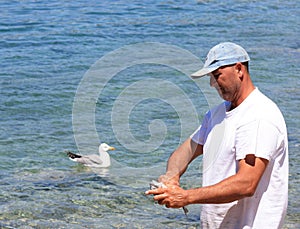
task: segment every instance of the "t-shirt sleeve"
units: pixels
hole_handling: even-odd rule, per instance
[[[276,152],[277,145],[281,135],[278,129],[271,123],[266,120],[258,120],[246,124],[242,126],[237,129],[235,141],[236,153],[236,159],[238,160],[245,159],[246,155],[253,154],[257,157],[260,157],[269,160],[273,157]]]
[[[207,135],[208,121],[208,115],[210,114],[206,114],[203,120],[201,125],[198,128],[190,137],[195,143],[202,145],[204,145]]]

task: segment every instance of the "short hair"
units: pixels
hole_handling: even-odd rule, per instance
[[[245,66],[248,73],[249,73],[249,61],[245,62],[241,62],[243,63],[241,64]]]

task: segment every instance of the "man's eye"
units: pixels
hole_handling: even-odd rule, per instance
[[[213,75],[216,80],[218,79],[221,74],[219,73],[220,74],[215,74]]]

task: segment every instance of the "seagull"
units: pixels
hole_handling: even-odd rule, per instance
[[[115,148],[108,145],[109,144],[103,143],[99,145],[99,155],[95,154],[87,155],[81,155],[75,154],[71,152],[67,152],[67,156],[68,155],[70,160],[80,163],[86,166],[93,167],[99,167],[103,168],[108,167],[111,165],[110,157],[107,151],[111,150],[115,150]]]

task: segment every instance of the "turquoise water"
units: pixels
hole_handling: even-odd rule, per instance
[[[285,228],[300,228],[299,183],[300,122],[299,47],[299,3],[295,1],[192,1],[70,1],[26,1],[1,1],[0,20],[0,143],[0,227],[5,228],[199,228],[200,206],[189,206],[190,212],[187,219],[180,209],[166,209],[153,203],[150,198],[143,195],[149,182],[160,174],[169,155],[197,124],[207,109],[218,100],[205,79],[194,82],[180,71],[171,66],[181,66],[189,72],[196,67],[183,61],[193,54],[203,60],[209,48],[221,41],[234,41],[245,47],[249,52],[251,59],[250,72],[257,87],[276,102],[285,116],[289,134],[290,168],[289,202]],[[95,152],[100,141],[109,143],[118,149],[110,154],[114,161],[113,166],[107,170],[92,170],[76,165],[66,157],[65,150],[83,153]],[[201,159],[197,159],[183,178],[182,185],[186,187],[194,187],[201,184]],[[80,87],[93,76],[93,69],[97,73],[81,92]],[[164,54],[171,55],[169,64],[160,64],[166,59]],[[182,57],[182,63],[172,61]],[[75,99],[82,102],[78,107]],[[87,94],[89,99],[81,101]],[[155,59],[154,64],[147,57]]]

